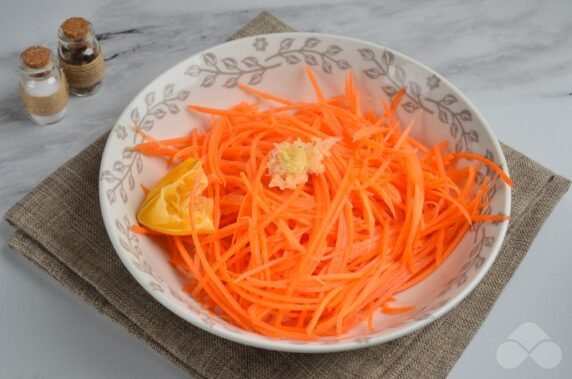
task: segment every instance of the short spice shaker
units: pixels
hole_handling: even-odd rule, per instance
[[[54,123],[62,119],[65,115],[68,102],[68,92],[66,80],[62,72],[60,71],[52,53],[48,48],[40,46],[32,46],[24,51],[20,57],[20,92],[26,109],[33,120],[42,125]]]
[[[94,94],[101,88],[105,69],[103,55],[100,44],[96,38],[94,30],[90,22],[83,18],[79,17],[73,17],[64,21],[61,25],[58,34],[59,39],[58,52],[60,63],[66,75],[68,81],[70,93],[79,96],[88,96]]]

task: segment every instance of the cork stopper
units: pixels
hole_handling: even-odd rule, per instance
[[[34,69],[45,67],[51,63],[51,54],[49,49],[45,47],[41,46],[32,46],[25,50],[21,55],[21,59],[23,64],[28,67]]]
[[[90,26],[89,22],[85,19],[81,17],[71,17],[64,21],[61,25],[61,30],[63,34],[68,40],[75,41],[80,41],[88,35],[90,31]]]

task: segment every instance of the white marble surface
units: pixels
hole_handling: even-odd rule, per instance
[[[4,212],[43,178],[108,129],[134,94],[154,77],[189,54],[221,42],[260,11],[260,3],[252,0],[193,2],[181,0],[152,3],[125,1],[19,0],[0,4],[0,189],[0,214]],[[411,55],[446,76],[478,106],[501,140],[563,175],[572,178],[572,2],[568,0],[494,1],[490,0],[467,2],[461,0],[344,2],[340,0],[310,2],[299,0],[266,0],[264,6],[297,29],[341,34],[376,42]],[[185,375],[163,358],[81,302],[5,246],[12,229],[2,221],[0,231],[0,378],[181,378]],[[451,378],[507,377],[511,378],[572,377],[572,298],[568,292],[572,282],[572,193],[565,196],[537,238],[527,256],[475,337],[451,373]],[[60,123],[45,127],[36,126],[25,116],[17,92],[17,56],[25,46],[40,42],[53,46],[59,22],[71,15],[82,15],[92,20],[98,32],[105,34],[103,43],[108,61],[105,87],[97,96],[87,99],[72,98],[68,116]],[[563,349],[562,363],[552,370],[542,369],[530,359],[514,370],[503,369],[496,361],[496,350],[513,330],[526,321],[538,324]]]

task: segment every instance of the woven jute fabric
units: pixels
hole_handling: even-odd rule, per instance
[[[261,34],[287,32],[295,32],[296,30],[285,23],[268,12],[264,11],[248,23],[242,28],[230,37],[229,40],[232,40]]]
[[[245,346],[225,340],[198,329],[175,315],[158,303],[134,280],[123,266],[108,239],[102,220],[98,198],[98,169],[106,137],[103,136],[44,180],[40,185],[9,210],[4,217],[17,229],[8,244],[89,304],[159,352],[194,377],[221,378],[424,378],[440,378],[446,376],[481,324],[524,256],[543,223],[571,183],[507,146],[503,146],[514,183],[512,217],[508,233],[499,256],[482,282],[463,302],[448,313],[419,331],[388,343],[350,352],[323,354],[298,354],[269,351]],[[266,12],[260,15],[234,37],[293,30]]]
[[[60,65],[64,71],[68,80],[68,82],[71,88],[76,88],[83,89],[91,87],[101,81],[104,76],[105,67],[103,50],[102,52],[101,49],[98,55],[92,62],[81,64],[69,64],[60,59]]]
[[[58,90],[47,96],[33,96],[28,93],[23,86],[20,86],[20,92],[25,108],[30,114],[40,116],[51,116],[63,110],[67,106],[69,97],[68,92],[68,88],[65,75],[63,71],[60,71],[60,84]]]

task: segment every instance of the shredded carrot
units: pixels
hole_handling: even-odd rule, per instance
[[[148,194],[150,190],[145,186],[142,184],[140,184],[140,187],[142,191],[145,194],[143,195],[147,195]]]
[[[388,304],[395,301],[395,298],[391,297],[387,300],[387,301],[383,303],[382,307],[382,311],[385,313],[390,314],[397,314],[401,313],[408,312],[414,309],[414,307],[413,306],[393,307],[392,307]]]
[[[131,226],[131,230],[133,233],[145,235],[161,236],[162,234],[158,232],[152,230],[138,225],[133,225]]]
[[[346,78],[344,94],[328,99],[310,69],[305,69],[317,98],[316,102],[297,103],[239,83],[239,88],[258,99],[278,103],[278,107],[262,109],[256,103],[241,103],[229,109],[216,109],[190,104],[187,110],[210,115],[211,124],[207,131],[196,127],[188,136],[159,141],[139,131],[146,139],[134,149],[145,155],[163,157],[172,165],[191,157],[201,160],[209,184],[205,194],[213,200],[214,233],[183,236],[165,235],[140,226],[132,226],[132,232],[164,239],[170,261],[186,279],[184,289],[211,313],[245,329],[273,337],[308,340],[323,336],[339,336],[363,321],[373,331],[375,312],[394,314],[413,311],[413,305],[390,306],[398,293],[417,284],[433,273],[452,253],[474,222],[505,222],[510,216],[490,214],[488,193],[500,179],[512,187],[512,181],[502,169],[488,159],[475,153],[450,153],[445,141],[429,147],[409,134],[416,124],[415,116],[404,125],[395,112],[407,89],[402,87],[389,102],[382,99],[383,115],[360,109],[360,98],[351,75]],[[323,161],[324,173],[310,175],[308,181],[293,189],[269,188],[268,156],[277,143],[340,137]],[[193,214],[194,192],[191,191],[189,215]],[[489,176],[477,181],[477,174],[485,169]]]

